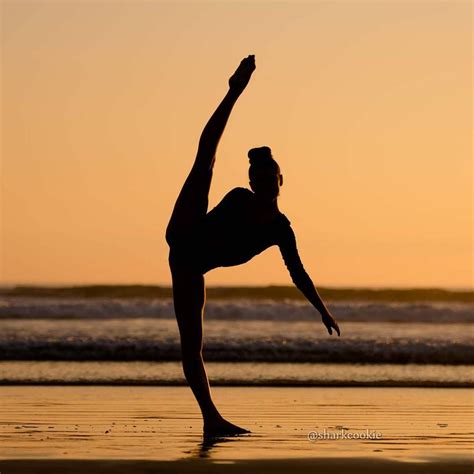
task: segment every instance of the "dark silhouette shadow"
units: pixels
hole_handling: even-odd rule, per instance
[[[210,458],[213,451],[217,450],[221,446],[226,443],[230,443],[235,442],[241,440],[242,436],[222,436],[218,437],[203,437],[202,441],[199,444],[195,452],[195,457],[204,458]],[[248,435],[244,435],[247,437]]]
[[[191,170],[179,194],[166,230],[166,240],[170,248],[169,261],[172,279],[174,307],[180,335],[183,371],[202,412],[205,436],[231,436],[251,432],[224,419],[213,402],[202,355],[203,344],[202,323],[206,297],[204,275],[212,269],[222,266],[233,266],[243,264],[272,245],[278,245],[293,282],[321,314],[323,322],[331,335],[333,327],[340,335],[338,325],[322,301],[311,279],[305,271],[297,250],[296,239],[289,220],[278,208],[278,198],[283,179],[278,163],[273,159],[270,147],[265,146],[249,149],[248,156],[250,161],[249,176],[250,189],[238,187],[230,191],[215,208],[208,212],[208,198],[216,156],[217,147],[233,107],[248,83],[255,68],[255,56],[251,55],[243,59],[229,81],[229,90],[205,126],[200,138],[197,154]]]

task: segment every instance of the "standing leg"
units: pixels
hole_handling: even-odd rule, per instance
[[[203,342],[202,322],[205,299],[204,276],[191,271],[175,269],[172,273],[174,305],[180,335],[183,371],[199,405],[204,419],[217,419],[220,415],[212,400],[207,375],[205,370],[202,356]]]
[[[183,371],[188,382],[200,407],[204,423],[204,436],[213,436],[235,435],[250,432],[227,421],[221,416],[212,399],[207,375],[205,369],[202,353],[203,345],[202,320],[205,303],[205,290],[204,275],[182,267],[172,267],[173,293],[175,311],[180,335]]]

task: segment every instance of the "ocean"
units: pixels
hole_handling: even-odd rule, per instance
[[[328,334],[317,311],[297,292],[290,287],[269,287],[265,288],[209,288],[204,318],[204,357],[211,385],[337,385],[474,387],[474,305],[473,292],[430,289],[408,290],[320,289],[320,294],[340,326],[341,336]],[[185,383],[180,362],[179,335],[169,288],[113,285],[66,288],[8,287],[0,288],[0,383],[135,384],[178,385]]]

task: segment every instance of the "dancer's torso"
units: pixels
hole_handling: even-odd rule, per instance
[[[172,246],[169,259],[190,266],[204,274],[213,268],[239,265],[246,262],[272,245],[279,245],[287,236],[290,222],[285,215],[278,211],[276,215],[263,218],[255,212],[255,197],[251,190],[244,188],[234,188],[223,198],[221,202],[206,215],[198,226],[180,240],[180,244]]]

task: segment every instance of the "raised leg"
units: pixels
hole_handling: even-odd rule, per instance
[[[170,247],[178,239],[182,236],[187,234],[193,230],[200,220],[204,218],[207,212],[208,206],[208,197],[212,179],[213,171],[213,165],[209,167],[204,167],[196,160],[179,194],[166,230],[166,239]]]
[[[208,198],[216,156],[217,147],[233,107],[241,93],[229,90],[205,126],[200,138],[197,154],[192,168],[176,201],[166,232],[166,240],[170,246],[178,239],[194,228],[197,223],[206,215],[208,206]],[[240,68],[248,75],[251,68],[252,59],[247,59]],[[239,75],[247,76],[241,71]]]

